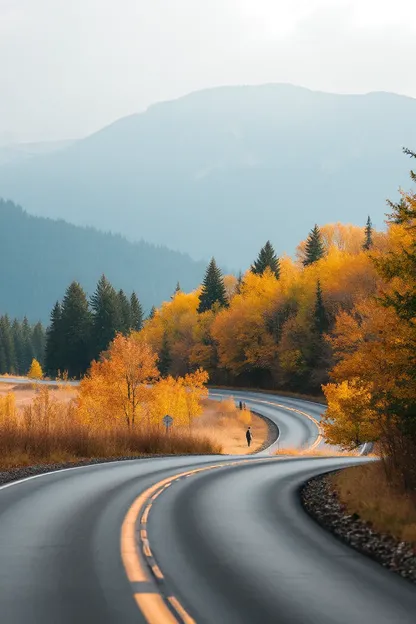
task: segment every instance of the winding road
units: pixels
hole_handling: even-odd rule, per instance
[[[289,624],[409,624],[415,622],[416,604],[415,587],[333,538],[305,514],[296,495],[302,483],[314,475],[365,460],[361,458],[288,458],[271,456],[274,447],[252,457],[182,457],[135,460],[68,469],[0,487],[0,624],[108,624],[131,623],[172,624],[176,622],[206,624],[268,623]],[[253,409],[275,421],[280,428],[280,447],[321,445],[316,424],[323,408],[315,404],[271,395],[241,392],[234,395]],[[224,395],[226,391],[214,391],[212,395]]]

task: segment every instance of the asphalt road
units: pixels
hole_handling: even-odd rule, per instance
[[[266,454],[250,458],[198,457],[161,458],[82,467],[38,477],[0,488],[0,624],[141,623],[168,624],[173,622],[223,624],[245,623],[295,623],[344,624],[349,623],[408,624],[416,619],[416,588],[338,541],[313,522],[300,507],[296,491],[302,482],[312,475],[361,460],[339,458],[295,459],[272,458]],[[282,445],[306,444],[318,435],[313,421],[300,422],[301,415],[260,401],[291,402],[288,406],[304,411],[306,403],[261,395],[254,407],[260,412],[271,410],[281,429]],[[319,416],[319,407],[307,404],[313,416]],[[257,398],[245,395],[247,405]],[[174,475],[188,473],[177,479]]]

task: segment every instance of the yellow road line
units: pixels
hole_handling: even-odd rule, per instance
[[[179,602],[174,596],[167,597],[169,601],[180,616],[185,624],[196,624],[195,620],[188,615],[188,614]]]
[[[160,594],[141,593],[143,594],[135,594],[135,599],[145,619],[152,624],[178,624],[178,622],[167,606]]]

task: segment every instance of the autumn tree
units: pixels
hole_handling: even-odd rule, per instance
[[[40,363],[34,358],[32,361],[30,368],[28,372],[28,377],[31,379],[35,380],[39,380],[43,378],[43,372]]]
[[[79,397],[79,409],[83,419],[97,424],[108,425],[123,423],[129,428],[144,424],[150,395],[153,390],[148,386],[158,375],[156,364],[157,356],[148,345],[139,339],[138,334],[133,333],[128,337],[118,334],[100,361],[93,361],[88,375],[81,381]]]
[[[363,245],[363,249],[364,251],[368,251],[372,248],[373,244],[373,228],[370,216],[368,216],[364,232],[365,234],[365,239]]]
[[[263,248],[260,251],[258,257],[252,266],[251,271],[255,274],[263,275],[268,268],[278,280],[280,276],[280,262],[270,241],[267,241]]]
[[[322,258],[325,254],[325,248],[322,239],[321,233],[317,224],[311,231],[307,239],[305,249],[305,257],[303,261],[303,266],[308,266],[316,262]]]
[[[212,258],[207,268],[203,282],[200,297],[198,312],[202,313],[213,308],[216,303],[220,307],[226,306],[228,302],[222,274],[221,270],[218,267],[214,258]]]

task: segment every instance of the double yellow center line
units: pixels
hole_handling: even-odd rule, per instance
[[[176,597],[169,594],[164,585],[164,575],[154,559],[148,539],[147,526],[150,511],[155,500],[175,481],[202,472],[226,466],[245,463],[251,460],[240,460],[203,467],[176,474],[160,481],[147,489],[133,502],[123,522],[121,533],[121,555],[128,579],[133,585],[134,598],[148,624],[196,624],[180,603]]]

